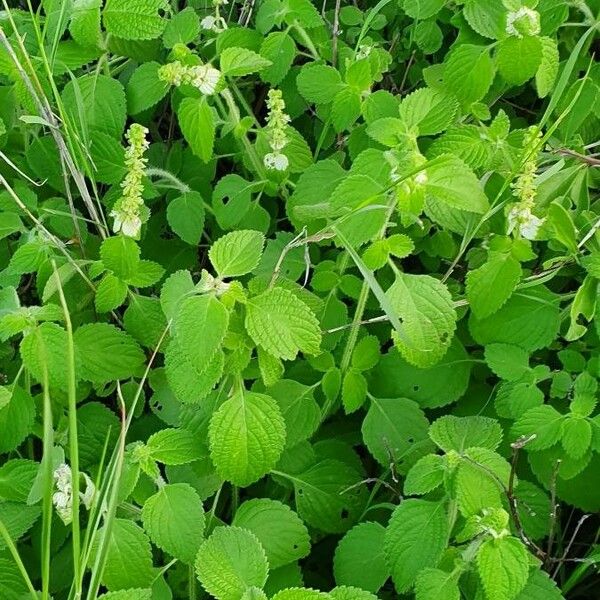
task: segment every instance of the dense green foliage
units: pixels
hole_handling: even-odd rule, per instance
[[[44,0],[4,4],[0,14],[0,355],[0,600],[153,600],[215,598],[219,600],[369,600],[402,597],[426,600],[550,600],[591,598],[598,590],[600,482],[600,416],[596,402],[600,372],[600,206],[597,150],[600,136],[600,69],[593,58],[600,21],[600,0],[359,0],[355,3],[311,0]]]

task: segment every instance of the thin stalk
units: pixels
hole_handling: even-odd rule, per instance
[[[19,553],[4,523],[0,519],[0,534],[9,550],[14,560],[33,599],[38,600],[38,595],[33,585],[25,567],[22,561]]]
[[[42,531],[41,565],[42,587],[42,600],[50,600],[50,578],[51,540],[53,508],[52,504],[53,486],[53,462],[52,458],[54,443],[54,436],[52,410],[49,392],[49,385],[45,344],[38,330],[32,335],[37,335],[40,346],[40,354],[39,358],[42,372],[43,418],[43,447],[42,470],[44,484],[43,488]]]
[[[80,484],[77,417],[76,381],[75,368],[75,350],[71,318],[55,263],[51,261],[57,282],[58,293],[64,316],[67,335],[67,362],[66,366],[67,378],[69,437],[70,464],[72,476],[72,523],[71,521],[73,562],[75,589],[75,599],[80,600],[82,592],[82,579],[80,571],[80,548],[81,538],[79,513],[80,505],[80,497],[79,492]]]

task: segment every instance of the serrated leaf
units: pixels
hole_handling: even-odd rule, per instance
[[[101,280],[96,289],[95,303],[96,309],[99,313],[112,311],[122,305],[126,297],[128,288],[126,283],[110,273],[107,273]]]
[[[565,417],[550,405],[541,405],[530,409],[517,420],[514,424],[511,433],[516,438],[520,437],[529,438],[533,435],[536,436],[527,443],[527,450],[541,450],[549,448],[559,441],[561,437],[562,423]]]
[[[448,522],[446,512],[442,503],[413,499],[406,499],[394,510],[387,528],[384,543],[384,550],[388,564],[391,570],[392,577],[397,593],[403,593],[411,589],[423,568],[437,565],[447,544],[448,528]]]
[[[169,9],[168,3],[164,0],[107,0],[103,13],[103,23],[108,32],[118,37],[128,40],[147,40],[159,37],[163,31],[167,22],[161,13]]]
[[[401,398],[391,399],[382,399],[371,397],[371,404],[361,428],[363,439],[369,451],[381,465],[387,466],[392,462],[396,464],[400,472],[406,472],[413,463],[424,454],[433,449],[428,439],[428,428],[429,424],[423,412],[414,401]]]
[[[203,538],[205,519],[201,501],[196,491],[190,485],[183,483],[165,485],[145,502],[142,511],[142,521],[145,529],[153,543],[172,556],[188,564],[193,563]]]
[[[301,473],[290,477],[294,485],[297,511],[306,523],[328,533],[342,533],[351,527],[360,515],[364,506],[365,497],[364,489],[357,485],[361,479],[361,475],[353,468],[338,460],[328,458],[320,462]]]
[[[510,297],[521,277],[522,270],[518,261],[510,255],[497,253],[492,255],[488,261],[478,268],[468,272],[466,283],[466,293],[473,313],[480,319],[486,318],[498,311]]]
[[[267,390],[268,394],[277,400],[286,426],[286,447],[293,447],[302,441],[310,438],[315,432],[321,422],[321,410],[314,397],[314,386],[309,387],[291,379],[283,379],[270,386]]]
[[[105,267],[113,272],[119,279],[126,280],[136,275],[140,262],[140,249],[134,240],[129,237],[119,235],[110,237],[104,240],[100,248],[100,257]]]
[[[470,104],[481,100],[487,93],[492,83],[494,76],[494,66],[486,47],[468,44],[462,44],[452,50],[444,71],[444,81],[446,88],[465,104]]]
[[[488,417],[478,416],[458,417],[451,415],[446,415],[433,422],[429,430],[429,434],[432,440],[445,452],[455,451],[461,453],[468,448],[477,447],[495,450],[501,442],[503,437],[502,428],[497,420]]]
[[[212,264],[220,278],[238,277],[247,274],[256,268],[261,259],[264,243],[264,236],[261,232],[252,230],[237,230],[223,236],[213,243],[209,251],[209,258]]]
[[[556,42],[554,39],[547,37],[540,37],[541,47],[541,59],[540,64],[535,76],[536,87],[540,98],[546,97],[553,88],[558,73],[559,61],[559,54]]]
[[[331,66],[312,63],[303,66],[297,78],[298,92],[309,102],[317,104],[327,104],[332,102],[337,93],[341,89],[342,83],[341,78],[338,71]]]
[[[285,505],[275,500],[265,498],[263,499],[252,499],[245,502],[236,511],[232,524],[250,531],[254,533],[264,548],[270,568],[277,568],[305,557],[310,551],[310,537],[305,525],[295,512]]]
[[[245,323],[246,328],[255,343],[274,356],[288,360],[293,360],[299,351],[308,354],[318,354],[321,341],[321,333],[318,321],[307,305],[289,290],[279,287],[274,287],[253,298],[248,301]]]
[[[197,192],[186,192],[170,201],[167,207],[167,220],[172,230],[185,242],[196,247],[201,239],[204,226],[205,216],[204,202],[201,195]]]
[[[195,567],[197,576],[205,590],[219,600],[240,600],[247,589],[252,586],[262,588],[266,581],[269,569],[265,552],[256,536],[249,531],[238,527],[217,527],[210,536],[201,546],[197,556]]]
[[[429,163],[426,173],[425,193],[436,200],[444,203],[452,208],[479,214],[485,213],[489,207],[489,202],[478,179],[471,169],[460,159],[451,155],[443,155]]]
[[[583,457],[590,448],[592,437],[592,429],[589,421],[585,419],[577,417],[567,417],[562,424],[562,431],[561,442],[566,452],[574,459],[579,459]]]
[[[376,594],[390,576],[390,572],[386,564],[383,549],[383,544],[386,530],[381,524],[373,522],[363,522],[352,528],[339,542],[336,548],[334,556],[333,569],[335,580],[338,585],[357,587]]]
[[[429,454],[419,459],[408,472],[404,484],[404,493],[407,495],[423,495],[435,489],[443,483],[446,464],[444,457],[434,454]]]
[[[541,63],[542,55],[542,46],[539,38],[534,36],[510,36],[500,42],[497,55],[497,61],[498,69],[503,78],[509,83],[515,85],[521,85],[533,77],[536,73]]]
[[[80,326],[74,333],[74,341],[76,352],[80,362],[80,371],[81,378],[99,384],[130,377],[138,373],[145,361],[145,357],[140,347],[131,336],[114,326],[106,323],[92,323]]]
[[[228,47],[221,52],[220,59],[220,66],[223,73],[230,76],[244,76],[267,68],[272,65],[272,61],[249,49],[238,47]]]
[[[296,46],[291,36],[284,32],[277,31],[269,34],[264,40],[260,49],[260,54],[267,60],[271,61],[272,65],[260,71],[260,78],[264,81],[273,85],[278,85],[288,73],[296,54]]]
[[[209,435],[211,457],[220,476],[238,486],[247,486],[261,478],[275,466],[285,446],[285,423],[278,406],[274,400],[268,396],[251,392],[240,391],[224,403],[214,414],[210,422]]]
[[[154,106],[167,95],[170,86],[165,82],[159,79],[158,75],[159,63],[152,61],[141,64],[133,73],[127,84],[126,90],[127,100],[127,105],[129,114],[135,115]]]
[[[492,315],[486,318],[479,319],[472,315],[469,321],[469,326],[471,334],[478,344],[484,345],[495,343],[505,343],[517,345],[530,352],[549,345],[557,334],[560,322],[559,315],[559,307],[555,295],[542,286],[536,286],[513,294],[506,304]]]
[[[443,132],[454,120],[458,112],[459,106],[455,98],[441,91],[428,88],[421,88],[405,97],[400,104],[400,116],[408,127],[418,126],[419,135],[432,135]]]
[[[484,589],[489,600],[513,600],[524,587],[527,581],[529,568],[528,552],[522,543],[514,537],[503,537],[496,539],[487,539],[481,546],[477,554],[476,560],[478,572]]]
[[[418,20],[427,19],[437,14],[441,10],[445,3],[445,0],[404,0],[402,6],[403,9],[408,16]]]
[[[394,311],[402,322],[402,338],[394,329],[392,336],[396,346],[406,360],[420,367],[432,366],[442,358],[451,344],[456,325],[456,314],[449,291],[444,284],[430,276],[399,273],[393,285],[387,290],[386,295]]]
[[[521,378],[525,373],[529,371],[529,356],[527,352],[517,346],[509,344],[491,344],[485,347],[485,360],[492,371],[499,377],[508,381],[515,381]]]
[[[66,331],[60,326],[54,323],[46,322],[34,328],[22,339],[20,346],[20,354],[24,365],[38,382],[43,383],[46,377],[50,386],[66,390],[67,382],[64,366],[67,362],[67,347],[68,341]]]
[[[205,450],[200,439],[187,429],[165,428],[155,433],[149,437],[146,446],[152,459],[166,465],[177,465],[189,463],[199,459],[205,456]]]
[[[215,125],[212,110],[204,96],[198,99],[194,98],[184,98],[179,105],[177,112],[178,120],[183,136],[188,143],[193,153],[206,163],[212,158],[215,135]]]
[[[155,571],[152,562],[152,555],[150,542],[141,527],[129,520],[118,518],[113,520],[108,540],[108,547],[105,565],[101,578],[102,583],[111,591],[129,588],[142,588],[154,579]]]
[[[455,575],[439,569],[426,568],[418,575],[415,586],[415,594],[416,600],[460,600],[461,595]]]

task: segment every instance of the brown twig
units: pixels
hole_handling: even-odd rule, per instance
[[[341,7],[341,0],[336,0],[334,12],[333,24],[332,33],[332,66],[336,68],[337,58],[337,52],[339,29],[339,15]]]
[[[592,515],[588,514],[584,514],[579,520],[575,527],[572,535],[561,557],[557,559],[557,565],[551,577],[554,579],[556,578],[563,563],[567,561],[567,557],[569,553],[575,539],[583,523]]]
[[[556,461],[551,478],[550,486],[551,494],[551,503],[549,532],[546,555],[546,566],[548,566],[549,558],[551,555],[554,539],[556,525],[558,518],[559,505],[556,501],[556,484],[558,472],[561,461],[560,459]]]
[[[573,150],[566,148],[561,148],[554,150],[555,153],[564,156],[575,158],[593,167],[600,167],[600,159],[585,155],[579,153]]]

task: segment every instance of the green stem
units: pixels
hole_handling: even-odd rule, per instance
[[[52,263],[57,283],[59,297],[64,315],[67,334],[67,354],[68,404],[69,440],[70,463],[72,476],[72,543],[75,595],[76,600],[82,597],[82,577],[80,569],[81,560],[80,553],[80,521],[79,517],[80,501],[79,487],[80,481],[78,445],[77,416],[76,380],[75,369],[75,351],[72,324],[69,311],[54,260]]]
[[[38,600],[38,595],[31,581],[17,549],[4,523],[0,519],[0,534],[9,550],[16,564],[31,595],[34,600]]]
[[[348,336],[348,338],[340,365],[340,369],[343,376],[349,367],[353,351],[356,344],[360,328],[370,291],[370,287],[366,281],[364,281],[362,286],[352,324]]]
[[[308,49],[312,56],[316,60],[320,60],[320,55],[313,43],[310,37],[304,28],[296,20],[293,26],[299,35],[304,45]]]

